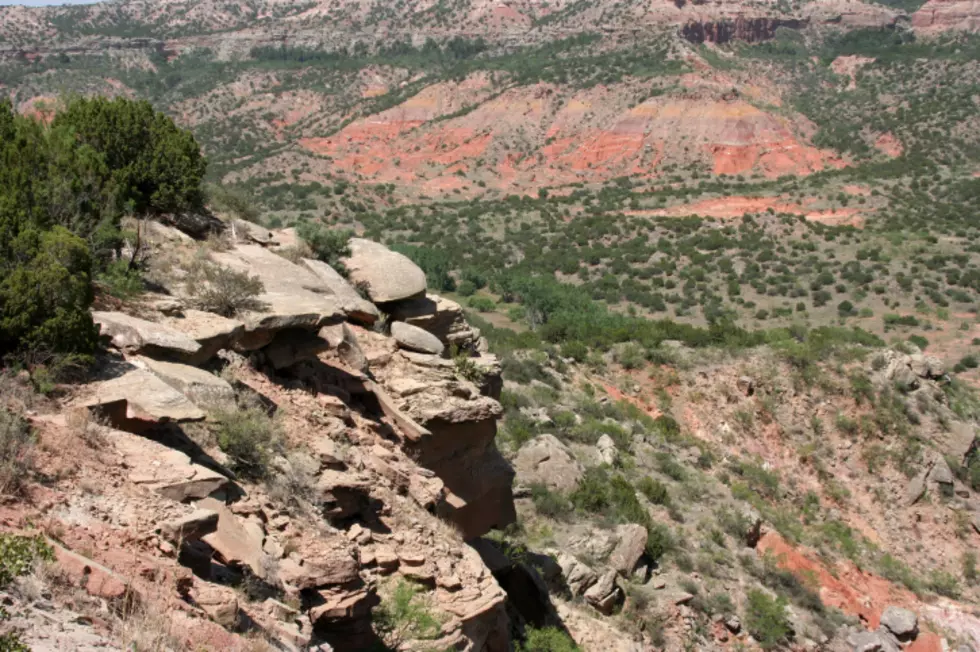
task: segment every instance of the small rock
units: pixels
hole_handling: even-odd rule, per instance
[[[413,351],[441,356],[444,350],[444,346],[437,337],[415,326],[402,322],[394,322],[391,326],[391,334],[400,347]]]
[[[599,439],[596,446],[599,456],[603,463],[610,465],[614,465],[617,458],[617,451],[615,443],[608,434],[603,434]]]
[[[219,516],[217,512],[206,509],[199,509],[190,514],[164,522],[159,527],[160,534],[168,540],[174,543],[196,540],[217,530]]]
[[[754,395],[755,386],[753,377],[744,375],[739,377],[736,383],[737,389],[746,397]]]

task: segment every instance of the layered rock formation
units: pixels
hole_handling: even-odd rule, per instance
[[[107,485],[103,499],[116,505],[108,526],[123,531],[133,525],[152,533],[142,563],[160,568],[146,577],[174,577],[163,594],[144,578],[112,584],[128,572],[114,556],[96,549],[78,563],[104,569],[105,582],[79,581],[92,595],[107,595],[109,585],[123,587],[108,597],[180,605],[202,623],[184,631],[184,643],[192,647],[201,631],[246,631],[258,626],[280,649],[299,650],[313,644],[331,644],[335,650],[364,649],[378,642],[371,615],[402,578],[423,588],[425,602],[441,616],[437,647],[502,652],[511,649],[505,593],[478,553],[464,543],[513,522],[512,471],[494,447],[501,371],[495,357],[477,353],[480,333],[466,326],[458,305],[425,295],[424,274],[408,260],[376,243],[357,244],[357,273],[385,303],[387,314],[407,316],[390,330],[409,330],[415,338],[393,337],[361,328],[380,313],[339,275],[313,260],[295,264],[260,244],[238,244],[210,254],[212,263],[258,276],[264,288],[253,307],[232,319],[188,308],[195,299],[178,274],[167,282],[172,296],[147,300],[138,317],[120,312],[96,313],[109,351],[97,380],[78,388],[70,400],[75,410],[89,411],[108,425],[83,426],[90,439],[108,447],[84,467],[87,476],[122,478]],[[235,410],[236,402],[275,412],[283,435],[264,484],[243,481],[227,470],[236,461],[214,446],[200,445],[184,429],[196,421],[199,434],[224,410]],[[63,415],[39,418],[37,424],[46,437],[75,423]],[[63,558],[70,559],[85,534],[68,523]],[[267,600],[247,599],[230,587],[247,581]],[[243,649],[244,641],[229,633],[221,649]],[[450,343],[466,363],[439,356]],[[68,489],[63,500],[78,501],[78,493]]]

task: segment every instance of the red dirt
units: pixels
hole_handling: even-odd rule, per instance
[[[760,554],[772,553],[780,568],[790,571],[802,581],[817,590],[824,604],[860,618],[871,630],[878,627],[881,614],[889,605],[906,606],[915,605],[917,601],[913,594],[878,576],[862,571],[849,562],[838,562],[832,572],[824,565],[815,559],[814,553],[791,545],[776,532],[767,532],[760,540],[756,550]]]
[[[875,142],[875,146],[878,150],[887,155],[893,157],[900,157],[904,151],[903,145],[891,132],[887,132],[880,135]]]

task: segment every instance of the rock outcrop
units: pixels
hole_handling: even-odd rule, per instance
[[[575,459],[569,448],[553,435],[545,434],[534,438],[520,448],[514,461],[518,481],[524,485],[541,484],[550,488],[568,492],[576,488],[584,472],[582,465]]]
[[[394,252],[379,243],[359,238],[352,238],[350,242],[350,256],[343,261],[348,270],[350,279],[356,286],[364,288],[373,303],[386,303],[419,297],[425,294],[426,280],[424,272],[404,255]]]

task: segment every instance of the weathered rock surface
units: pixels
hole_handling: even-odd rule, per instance
[[[553,435],[545,434],[534,438],[521,447],[514,461],[518,481],[525,485],[540,484],[562,491],[572,491],[577,487],[584,471],[583,467],[574,457],[571,451]]]
[[[391,335],[401,347],[415,352],[441,355],[444,349],[443,345],[436,336],[418,327],[402,322],[393,322],[391,326]]]
[[[314,273],[304,266],[297,265],[258,245],[239,245],[229,251],[212,253],[212,257],[218,264],[259,277],[263,284],[265,291],[256,298],[262,308],[243,316],[244,332],[237,344],[245,350],[256,350],[269,344],[277,332],[294,328],[315,331],[327,324],[339,323],[345,318],[339,301]]]
[[[612,466],[616,462],[618,455],[616,444],[608,434],[603,434],[599,439],[596,445],[597,452],[602,463]]]
[[[597,582],[585,592],[584,596],[586,601],[602,614],[607,615],[611,614],[617,603],[622,596],[622,591],[616,584],[617,574],[616,570],[609,570],[601,576]]]
[[[644,552],[648,536],[647,530],[644,526],[636,524],[626,524],[617,527],[617,535],[620,539],[609,559],[609,565],[625,578],[629,578],[638,563]]]
[[[220,561],[228,566],[247,566],[253,574],[262,579],[266,578],[267,570],[264,563],[263,538],[260,532],[248,527],[223,503],[207,496],[196,504],[198,508],[209,510],[218,514],[218,523],[215,531],[201,538],[213,549]]]
[[[216,511],[204,509],[198,509],[184,516],[169,520],[161,524],[159,528],[161,535],[171,542],[177,544],[188,541],[196,540],[217,530],[219,516]]]
[[[186,335],[163,324],[152,322],[117,312],[93,311],[93,321],[100,327],[102,335],[110,336],[113,346],[121,350],[132,353],[142,353],[159,357],[168,357],[180,359],[193,358],[202,347],[199,343]]]
[[[187,309],[182,311],[182,317],[173,316],[161,322],[171,328],[196,341],[201,346],[195,355],[182,356],[182,360],[190,364],[200,364],[215,356],[219,350],[232,347],[235,342],[244,334],[244,324],[240,321],[223,317],[217,314],[196,310]]]
[[[201,499],[227,485],[230,481],[225,476],[193,462],[186,454],[149,439],[123,431],[107,430],[107,437],[124,460],[130,482],[144,486],[157,493],[178,502]]]
[[[350,241],[351,255],[344,260],[351,282],[365,290],[373,303],[393,302],[416,297],[424,294],[426,289],[426,280],[424,272],[407,257],[392,251],[380,243],[353,237]]]
[[[375,305],[362,297],[351,284],[332,267],[328,264],[319,260],[303,259],[303,264],[313,272],[327,289],[340,301],[340,307],[349,320],[367,326],[372,326],[381,315]]]
[[[125,417],[134,419],[143,418],[161,422],[171,421],[176,422],[196,421],[204,419],[205,413],[180,392],[149,371],[132,367],[117,377],[104,381],[95,382],[83,388],[74,403],[77,406],[90,407],[120,403],[127,405]]]
[[[229,383],[217,375],[193,366],[177,363],[155,360],[151,358],[142,357],[137,360],[137,364],[143,366],[149,371],[188,398],[196,405],[203,408],[229,408],[235,404],[235,393]]]
[[[598,577],[594,570],[585,564],[581,562],[572,555],[567,553],[560,553],[557,561],[559,565],[566,584],[569,590],[573,596],[581,595],[597,581]]]
[[[474,346],[480,335],[479,330],[471,327],[466,321],[462,308],[458,303],[437,295],[429,295],[399,302],[391,305],[390,312],[392,319],[404,322],[420,328],[436,336],[444,345],[465,348]]]
[[[916,614],[910,610],[894,606],[888,606],[882,614],[880,621],[881,626],[892,633],[901,641],[906,641],[915,638],[918,632],[918,620]]]

